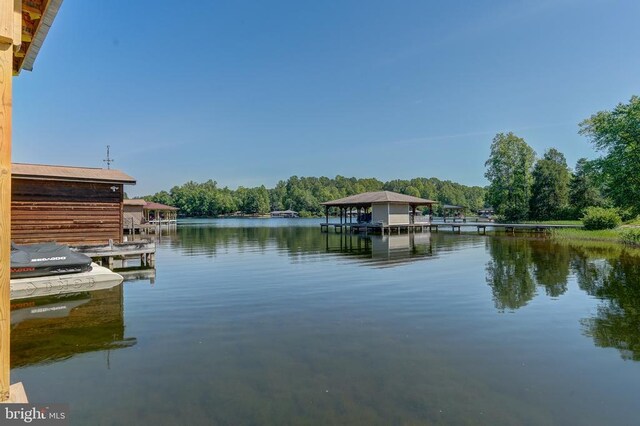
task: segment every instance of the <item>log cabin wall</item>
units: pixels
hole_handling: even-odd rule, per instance
[[[110,239],[116,242],[122,242],[123,216],[123,184],[13,178],[12,183],[11,224],[12,240],[19,244],[37,243],[53,241],[73,245],[107,244]]]

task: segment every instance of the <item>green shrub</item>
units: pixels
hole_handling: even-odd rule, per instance
[[[590,207],[585,210],[583,217],[581,219],[586,230],[590,230],[613,229],[620,225],[621,219],[616,210],[612,208]]]
[[[617,211],[622,221],[626,222],[632,220],[637,217],[633,210],[629,208],[625,209],[619,208]]]
[[[621,241],[625,244],[630,245],[640,246],[640,228],[624,228],[620,233],[620,237]]]

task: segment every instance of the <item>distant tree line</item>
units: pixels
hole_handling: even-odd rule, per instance
[[[512,133],[499,133],[493,139],[489,158],[485,164],[489,187],[467,186],[434,178],[419,178],[383,182],[375,178],[319,177],[303,177],[293,176],[269,189],[264,186],[232,190],[227,187],[220,188],[215,181],[209,180],[203,183],[191,182],[142,198],[180,208],[180,215],[192,217],[210,217],[234,214],[265,214],[275,210],[295,210],[302,216],[323,215],[322,202],[370,191],[387,190],[438,201],[440,205],[449,204],[465,206],[470,212],[491,205],[497,214],[508,221],[570,219],[578,219],[588,207],[613,207],[624,220],[640,215],[640,98],[634,95],[627,104],[618,104],[612,111],[601,111],[580,123],[580,134],[588,137],[601,156],[593,160],[579,159],[573,170],[568,167],[564,154],[555,148],[550,148],[539,159],[525,140]]]
[[[430,199],[446,204],[462,205],[473,211],[480,209],[484,206],[485,189],[478,186],[467,186],[449,181],[443,181],[436,178],[416,178],[409,180],[395,180],[384,182],[374,178],[361,178],[337,176],[333,178],[323,177],[303,177],[293,176],[284,181],[279,181],[274,188],[268,189],[264,186],[249,188],[239,187],[235,191],[226,187],[220,188],[215,181],[209,180],[203,183],[188,182],[180,186],[175,186],[169,191],[162,191],[142,198],[180,208],[180,214],[189,217],[210,217],[240,213],[249,215],[270,213],[269,211],[290,209],[299,212],[301,216],[311,216],[324,214],[323,202],[364,192],[388,190],[418,197]]]
[[[508,221],[568,219],[579,218],[587,208],[592,206],[615,208],[624,220],[640,215],[640,98],[635,96],[626,104],[620,104],[611,111],[601,111],[580,123],[580,134],[587,136],[601,156],[595,160],[579,159],[573,171],[569,169],[563,154],[554,148],[550,148],[538,160],[533,149],[521,138],[512,133],[499,133],[493,139],[490,156],[486,163],[486,177],[489,181],[486,202],[495,208],[496,213]]]

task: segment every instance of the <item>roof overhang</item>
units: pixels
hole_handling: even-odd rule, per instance
[[[118,170],[114,170],[95,168],[43,165],[18,163],[12,163],[12,179],[20,179],[75,182],[96,183],[103,183],[121,185],[127,184],[132,185],[136,185],[136,180],[130,176]]]
[[[320,203],[327,207],[339,207],[350,208],[369,207],[375,204],[392,204],[407,205],[415,207],[420,206],[430,206],[438,203],[437,201],[415,197],[389,191],[374,191],[350,196],[339,199]]]
[[[63,0],[22,0],[22,17],[21,42],[14,52],[13,71],[16,76],[23,69],[31,71],[38,53],[59,10]]]

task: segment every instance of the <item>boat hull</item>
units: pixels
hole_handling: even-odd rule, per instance
[[[70,293],[76,292],[106,289],[117,286],[122,283],[124,277],[92,262],[90,271],[71,274],[11,279],[10,283],[11,293],[11,300]]]

